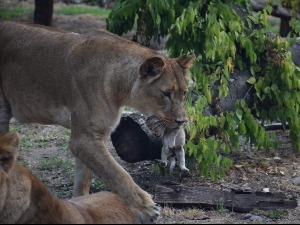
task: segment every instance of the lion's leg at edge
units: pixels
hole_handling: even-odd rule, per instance
[[[93,177],[93,173],[81,160],[76,157],[75,164],[75,173],[74,190],[73,197],[83,196],[84,195],[88,195],[89,193],[91,182]]]

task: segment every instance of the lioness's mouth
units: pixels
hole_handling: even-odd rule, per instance
[[[159,121],[161,121],[164,125],[166,127],[170,129],[174,129],[183,127],[186,123],[188,121],[182,121],[182,122],[175,119],[174,117],[170,116],[169,117],[167,116],[154,115],[150,117],[155,118],[153,117],[157,118],[154,120]]]
[[[165,118],[162,118],[162,120],[165,124],[165,126],[171,129],[179,128],[182,127],[183,123],[180,123],[176,122],[176,119],[167,117],[163,117]]]

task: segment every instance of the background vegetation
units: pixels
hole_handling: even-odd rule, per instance
[[[186,146],[190,155],[197,159],[202,174],[209,175],[214,179],[225,176],[225,169],[231,166],[230,152],[238,150],[242,140],[248,142],[256,148],[273,149],[277,147],[276,137],[271,133],[266,131],[264,125],[277,121],[289,126],[291,140],[295,149],[300,150],[300,69],[293,63],[289,48],[295,43],[295,39],[300,33],[300,23],[295,13],[300,1],[290,1],[295,16],[290,23],[293,30],[285,40],[279,36],[271,37],[268,19],[273,7],[267,6],[262,12],[253,13],[250,1],[245,0],[233,1],[210,0],[202,1],[191,0],[187,1],[163,0],[144,1],[134,0],[118,0],[108,18],[108,30],[121,35],[135,28],[138,36],[146,46],[153,39],[158,40],[162,37],[167,37],[166,47],[170,56],[175,57],[184,54],[195,53],[198,58],[191,71],[195,85],[193,89],[199,97],[195,100],[191,91],[187,104],[190,122],[187,127],[189,138]],[[207,105],[217,106],[218,99],[226,97],[229,92],[229,81],[235,70],[248,71],[251,75],[247,82],[252,85],[254,92],[254,104],[250,105],[242,98],[235,103],[235,110],[227,112],[218,111],[213,115],[204,116],[204,110]],[[212,127],[216,129],[215,135],[209,135]],[[213,93],[217,86],[217,94]]]

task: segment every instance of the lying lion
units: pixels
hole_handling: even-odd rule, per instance
[[[189,70],[196,56],[192,55],[171,59],[154,51],[122,38],[103,30],[98,31],[92,34],[82,35],[66,32],[47,27],[10,22],[1,22],[0,30],[0,135],[9,130],[9,122],[12,117],[23,123],[58,124],[71,129],[70,149],[76,158],[74,196],[88,195],[93,173],[97,176],[116,193],[124,199],[141,223],[147,223],[155,221],[159,215],[159,207],[153,202],[152,197],[135,183],[132,178],[115,160],[107,149],[107,142],[111,133],[119,123],[123,107],[128,106],[134,108],[146,116],[155,115],[160,119],[170,128],[175,128],[186,122],[187,118],[184,101],[187,90],[186,81],[189,75]]]
[[[103,192],[75,198],[69,201],[63,201],[51,195],[45,185],[36,178],[25,168],[15,163],[16,159],[17,151],[19,144],[19,138],[16,132],[10,132],[0,137],[0,224],[26,224],[30,223],[39,224],[81,224],[85,223],[90,224],[127,224],[135,222],[134,216],[121,198],[113,193],[107,192]]]

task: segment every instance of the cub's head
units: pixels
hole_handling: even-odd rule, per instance
[[[180,58],[172,59],[161,56],[157,56],[146,59],[140,66],[139,71],[139,77],[133,88],[131,99],[132,106],[147,116],[155,116],[163,120],[168,128],[175,128],[180,126],[187,121],[187,115],[185,109],[185,96],[188,90],[187,81],[189,78],[189,69],[192,65],[195,59],[195,55],[181,56]]]
[[[19,145],[19,138],[17,133],[13,132],[9,132],[0,137],[0,185],[2,185],[5,181],[14,165],[16,158]]]

